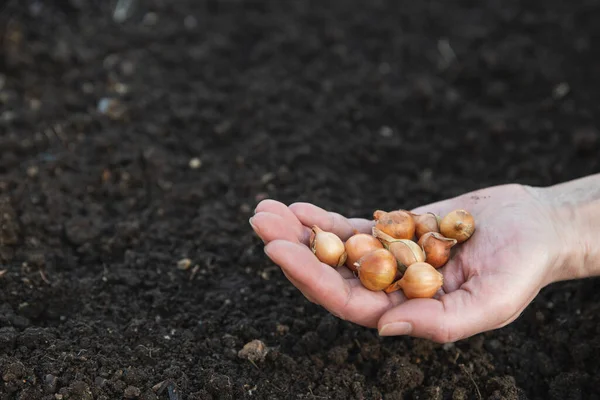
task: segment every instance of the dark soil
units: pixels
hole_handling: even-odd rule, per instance
[[[123,23],[113,21],[114,1],[70,0],[14,0],[3,3],[0,23],[0,253],[0,308],[0,399],[403,399],[600,399],[600,294],[598,279],[548,286],[513,325],[448,346],[409,338],[379,338],[376,331],[341,321],[304,299],[267,258],[247,222],[258,200],[269,197],[286,202],[308,201],[348,215],[368,217],[375,208],[408,208],[506,181],[545,186],[600,171],[600,1],[435,1],[165,0],[139,1]],[[238,358],[239,349],[256,338],[272,349],[263,361]]]

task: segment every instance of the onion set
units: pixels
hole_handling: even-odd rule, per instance
[[[315,225],[311,227],[310,248],[316,257],[323,263],[335,268],[344,266],[351,270],[365,288],[372,291],[381,291],[388,294],[401,290],[408,299],[434,297],[443,285],[444,279],[443,274],[438,270],[452,260],[453,251],[457,245],[466,242],[475,233],[475,219],[467,210],[457,209],[442,217],[432,212],[420,214],[399,210],[389,212],[378,210],[373,213],[373,225],[370,233],[363,233],[356,231],[344,241],[333,232],[328,232]]]

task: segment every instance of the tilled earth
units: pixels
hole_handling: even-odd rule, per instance
[[[368,217],[374,209],[409,208],[483,187],[510,182],[544,186],[600,171],[600,1],[514,1],[336,1],[186,0],[172,1],[12,0],[3,2],[0,20],[0,381],[0,399],[405,399],[600,399],[600,293],[597,279],[556,284],[546,288],[514,324],[448,346],[410,338],[379,338],[376,331],[341,321],[304,299],[267,258],[247,222],[257,202],[268,197],[286,202],[307,201],[347,215]],[[264,360],[252,363],[237,356],[244,343],[260,339],[271,349]]]

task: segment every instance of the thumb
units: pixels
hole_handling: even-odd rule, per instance
[[[489,330],[495,329],[507,324],[515,314],[515,307],[512,299],[496,295],[487,295],[482,298],[476,297],[468,287],[471,282],[467,282],[459,289],[451,293],[441,296],[439,300],[435,299],[411,299],[385,312],[378,321],[378,328],[380,336],[408,335],[427,339],[440,343],[450,343]]]

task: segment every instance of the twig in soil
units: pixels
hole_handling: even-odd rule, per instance
[[[249,359],[248,361],[258,370],[260,371],[260,369],[256,364],[254,361]]]
[[[50,285],[50,281],[48,280],[46,275],[44,271],[41,269],[39,269],[39,273],[41,277],[41,278],[46,284]]]
[[[200,268],[200,266],[199,265],[195,265],[192,270],[190,275],[189,280],[192,281],[198,272]]]
[[[152,389],[157,395],[161,395],[166,388],[169,396],[169,400],[180,400],[179,393],[176,383],[173,380],[169,379],[154,385]]]
[[[482,400],[482,396],[477,384],[476,383],[471,374],[465,366],[464,364],[461,364],[459,365],[462,371],[467,375],[474,385],[477,392],[478,396],[479,399]]]

